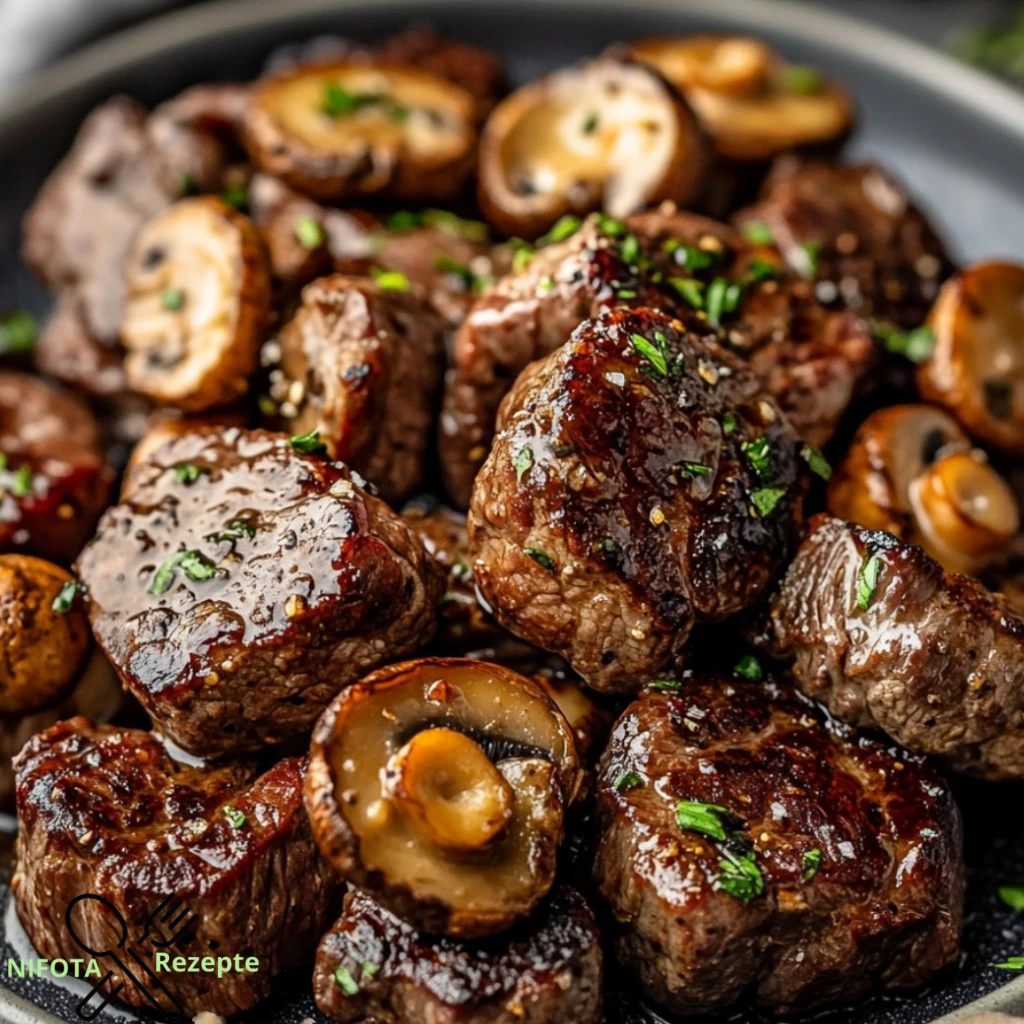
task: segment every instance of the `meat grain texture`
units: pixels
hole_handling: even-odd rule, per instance
[[[747,994],[764,1010],[787,1015],[837,1001],[853,1002],[876,988],[913,988],[958,958],[964,886],[960,816],[948,786],[926,762],[822,722],[809,705],[778,685],[701,677],[682,679],[677,693],[645,693],[620,717],[598,771],[597,812],[600,840],[593,877],[617,922],[616,954],[655,1003],[688,1016],[723,1009]],[[712,809],[691,819],[686,813],[709,804]]]
[[[717,344],[714,331],[695,316],[685,324],[650,310],[616,311],[581,325],[568,344],[524,373],[502,407],[502,427],[475,485],[469,523],[474,579],[501,624],[527,641],[565,657],[589,685],[600,690],[635,692],[643,683],[681,664],[693,625],[720,622],[753,604],[782,570],[800,521],[805,484],[800,441],[776,405],[741,361]]]
[[[361,488],[342,464],[296,451],[285,436],[233,428],[209,428],[182,435],[161,448],[133,474],[131,490],[122,503],[108,511],[78,564],[95,636],[124,681],[167,735],[184,748],[207,757],[233,755],[303,738],[334,694],[373,668],[414,649],[433,633],[445,576],[401,518]]]

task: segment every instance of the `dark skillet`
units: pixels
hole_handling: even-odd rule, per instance
[[[45,294],[19,263],[19,223],[24,209],[91,107],[115,92],[126,92],[151,105],[196,82],[253,77],[274,47],[328,32],[372,40],[424,19],[450,35],[497,49],[519,81],[623,38],[711,30],[744,31],[765,37],[794,61],[816,65],[843,82],[861,104],[862,125],[851,152],[875,157],[901,175],[946,233],[960,259],[1020,257],[1024,230],[1024,101],[1011,91],[922,48],[855,21],[806,6],[756,0],[532,0],[370,0],[222,0],[172,15],[112,38],[47,71],[0,111],[0,306],[45,309]],[[926,991],[816,1016],[815,1021],[879,1024],[923,1024],[956,1010],[1024,1012],[1024,982],[989,965],[1024,953],[1024,916],[1005,907],[995,894],[999,884],[1024,882],[1024,824],[1019,824],[1022,792],[1018,789],[961,787],[970,875],[964,954],[960,967]],[[73,1009],[86,990],[73,995],[49,983],[8,978],[1,968],[2,984],[15,990],[0,989],[0,1023],[43,1024],[78,1020]],[[265,1024],[298,1024],[306,1017],[322,1020],[313,1008],[308,976],[280,982],[275,996],[250,1019]],[[640,1024],[661,1018],[646,1015],[627,992],[611,992],[608,1024]],[[0,929],[0,966],[14,953]],[[742,1010],[727,1018],[741,1023],[757,1018]]]

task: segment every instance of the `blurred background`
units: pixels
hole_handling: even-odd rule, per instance
[[[936,47],[951,50],[963,59],[1009,79],[1024,88],[1024,0],[804,0],[819,6],[839,9],[893,29]],[[97,38],[172,8],[184,6],[193,0],[0,0],[0,93],[8,93],[30,72]],[[767,5],[781,0],[759,0]],[[289,0],[280,0],[287,7]]]

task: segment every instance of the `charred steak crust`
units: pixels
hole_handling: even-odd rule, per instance
[[[692,314],[694,301],[703,308],[713,282],[738,285],[735,307],[726,312],[718,340],[747,360],[805,440],[817,446],[828,440],[874,356],[870,336],[858,317],[826,311],[815,298],[813,284],[786,269],[778,252],[769,246],[752,246],[730,227],[664,205],[655,211],[635,215],[623,223],[592,216],[568,239],[543,247],[521,271],[503,277],[480,297],[456,335],[453,364],[446,381],[440,440],[445,486],[457,506],[467,506],[474,476],[487,455],[500,402],[524,367],[561,347],[581,322],[616,307],[647,307]]]
[[[901,183],[871,163],[850,166],[822,161],[803,161],[796,157],[785,157],[776,162],[757,203],[736,215],[735,222],[742,229],[754,224],[764,225],[793,266],[818,278],[817,296],[825,304],[883,320],[907,330],[923,324],[943,282],[955,268],[939,236],[921,211],[913,205]]]
[[[78,564],[95,635],[124,681],[170,738],[186,749],[210,757],[238,754],[304,736],[335,693],[373,668],[416,648],[433,633],[445,575],[402,519],[356,484],[343,464],[296,451],[285,436],[233,428],[205,428],[174,438],[137,470],[123,503],[109,510]]]
[[[900,988],[916,986],[958,957],[963,897],[961,819],[947,785],[923,760],[822,723],[806,704],[781,687],[704,678],[685,680],[677,694],[644,694],[620,717],[600,766],[597,797],[600,843],[594,867],[595,880],[621,927],[616,943],[617,954],[656,1003],[687,1015],[724,1008],[749,991],[763,1007],[782,1014],[836,1001],[853,1001],[875,987]],[[744,838],[763,880],[764,891],[747,899],[726,892],[724,844],[676,820],[680,801],[714,805],[725,813],[711,818]]]
[[[695,317],[685,324],[650,310],[618,310],[582,324],[567,345],[523,374],[502,408],[502,427],[476,483],[468,524],[476,583],[502,625],[541,648],[560,654],[596,690],[635,691],[647,680],[679,664],[693,625],[721,621],[756,601],[782,569],[800,520],[804,484],[799,439],[744,364],[717,344],[712,330]]]
[[[197,917],[188,933],[195,937],[170,951],[174,955],[258,957],[259,972],[217,975],[161,972],[159,978],[189,1015],[205,1011],[229,1016],[251,1007],[268,994],[275,975],[308,961],[316,942],[336,912],[341,886],[315,852],[302,802],[303,758],[286,759],[259,777],[252,766],[194,767],[174,762],[154,735],[136,730],[92,726],[84,717],[60,723],[31,739],[15,760],[19,825],[18,862],[12,886],[20,918],[41,957],[78,958],[84,953],[67,931],[65,912],[72,900],[85,893],[101,896],[115,906],[129,926],[129,945],[143,953],[152,968],[153,947],[137,942],[149,916],[167,896],[183,901]],[[85,899],[72,911],[75,930],[96,952],[115,947],[120,927],[102,904]],[[144,1006],[145,998],[129,979],[119,998]],[[111,986],[122,979],[116,965],[106,963],[115,971]]]
[[[296,434],[318,429],[333,455],[374,484],[386,502],[401,502],[420,484],[441,381],[444,324],[420,296],[409,292],[386,290],[369,280],[336,275],[314,281],[304,289],[300,309],[280,334],[281,368],[290,387],[298,382],[302,395],[291,423]]]
[[[367,1020],[413,1024],[455,1021],[466,1024],[596,1024],[600,1020],[602,955],[595,918],[583,898],[572,888],[562,887],[527,921],[510,932],[485,942],[463,943],[451,939],[423,937],[361,890],[350,891],[341,917],[320,943],[314,976],[314,992],[318,1008],[334,1020],[348,1024]],[[346,994],[350,979],[359,991]]]
[[[821,514],[810,521],[809,532],[772,601],[765,642],[774,655],[791,661],[798,685],[843,721],[880,728],[910,750],[940,756],[957,770],[993,779],[1024,779],[1024,682],[1020,673],[1024,648],[1024,621],[1009,603],[972,578],[948,574],[921,549],[885,533],[868,530]],[[875,586],[868,586],[875,570],[866,568],[871,557],[878,558]]]

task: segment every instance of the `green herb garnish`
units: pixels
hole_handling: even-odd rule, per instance
[[[818,276],[820,268],[820,256],[823,246],[820,241],[807,241],[800,246],[802,264],[801,271],[805,277],[812,279]]]
[[[353,977],[349,970],[343,966],[337,968],[334,974],[335,980],[346,996],[351,997],[357,995],[360,991],[360,987]]]
[[[236,829],[242,828],[246,823],[246,815],[235,807],[228,805],[222,809],[225,815],[232,826]]]
[[[294,225],[294,234],[304,249],[314,250],[323,246],[325,239],[324,231],[321,225],[314,217],[304,216],[297,219]]]
[[[867,611],[874,598],[883,560],[881,555],[866,551],[858,574],[856,596],[856,607],[861,611]]]
[[[248,188],[242,184],[234,184],[226,188],[222,194],[222,198],[225,203],[234,208],[241,210],[246,208],[249,203]]]
[[[183,550],[170,557],[158,567],[148,592],[159,597],[168,591],[173,582],[176,571],[180,568],[188,578],[194,581],[206,581],[216,574],[216,566],[200,552],[192,550]]]
[[[789,65],[782,71],[782,80],[784,87],[790,91],[806,95],[815,95],[821,92],[823,85],[822,75],[815,69],[807,66]]]
[[[712,468],[705,464],[694,462],[681,462],[678,467],[680,473],[685,476],[691,478],[708,475],[712,473]]]
[[[1003,970],[1016,971],[1024,970],[1024,957],[1018,956],[1008,957],[1004,962],[1000,963],[991,964],[992,967]]]
[[[534,560],[545,569],[549,571],[554,569],[554,562],[552,558],[542,550],[530,547],[524,547],[524,553]]]
[[[668,278],[668,284],[677,291],[684,300],[695,309],[702,309],[704,305],[704,294],[705,284],[697,279],[687,278]]]
[[[364,980],[371,979],[379,972],[379,967],[376,963],[370,962],[363,962],[361,965],[361,979]]]
[[[750,681],[760,681],[763,677],[763,672],[760,663],[756,657],[748,654],[741,658],[733,668],[733,672],[737,675]]]
[[[185,303],[185,294],[183,290],[179,288],[166,288],[161,295],[161,305],[164,310],[172,312],[180,311],[183,307]]]
[[[722,873],[717,880],[717,886],[745,904],[764,894],[765,888],[763,876],[756,863],[755,855],[752,851],[741,855],[731,855],[726,851],[728,859],[721,860],[718,867]]]
[[[750,261],[746,274],[746,281],[753,283],[775,280],[782,276],[782,269],[776,264],[760,258],[755,258]]]
[[[513,272],[518,273],[524,270],[529,264],[535,254],[534,248],[527,243],[524,242],[516,245],[512,262],[512,268]]]
[[[534,462],[533,450],[529,447],[524,447],[519,452],[514,461],[517,483],[521,482],[524,476],[532,466]]]
[[[814,848],[804,853],[802,861],[802,879],[805,883],[811,881],[817,874],[821,864],[822,856],[820,849]]]
[[[724,278],[718,277],[713,280],[707,289],[705,302],[708,322],[713,326],[720,327],[723,317],[736,311],[742,298],[743,288],[739,283],[731,282]]]
[[[180,180],[179,193],[180,197],[187,197],[196,195],[199,191],[199,184],[195,175],[190,171],[187,170],[182,172]]]
[[[726,413],[722,420],[722,430],[724,435],[728,436],[735,432],[739,424],[738,417],[732,413]]]
[[[634,333],[630,337],[630,344],[647,362],[655,375],[660,378],[667,376],[668,368],[666,356],[663,350],[642,335]]]
[[[23,355],[29,353],[34,347],[38,334],[38,325],[34,316],[29,312],[19,309],[0,320],[0,355],[11,356]]]
[[[640,255],[640,249],[639,242],[636,235],[632,234],[628,234],[623,239],[620,248],[620,255],[624,262],[631,266],[636,264]]]
[[[635,771],[626,771],[619,776],[613,783],[613,789],[617,792],[622,793],[638,787],[642,784],[642,779]]]
[[[200,476],[209,472],[208,467],[187,463],[183,463],[175,466],[175,476],[178,481],[187,485],[195,483],[200,477]]]
[[[1008,906],[1016,911],[1024,911],[1024,886],[1003,886],[998,889],[999,898]]]
[[[586,117],[580,129],[584,135],[591,135],[596,131],[599,125],[599,115],[595,112],[591,112]]]
[[[409,279],[405,274],[397,271],[374,267],[371,271],[371,276],[379,288],[388,291],[409,291],[411,286]]]
[[[745,442],[740,445],[741,450],[747,458],[758,477],[765,478],[769,476],[772,468],[771,447],[767,437],[762,436],[753,441]]]
[[[752,222],[743,227],[743,234],[747,240],[756,245],[770,245],[774,243],[774,236],[770,225],[764,222]]]
[[[800,451],[800,455],[808,465],[811,471],[823,480],[828,481],[832,474],[832,468],[820,450],[808,444],[804,444]]]
[[[871,324],[873,332],[882,343],[887,352],[901,356],[916,364],[926,361],[931,355],[935,345],[936,338],[934,330],[927,324],[909,331],[902,331],[887,322],[876,321]]]
[[[60,614],[65,614],[71,610],[76,597],[80,590],[80,584],[76,581],[72,580],[67,582],[63,585],[54,599],[51,606],[52,610]]]
[[[603,233],[611,237],[619,237],[625,234],[626,230],[626,224],[622,221],[608,216],[599,212],[596,216],[598,226]]]
[[[547,233],[537,240],[537,246],[541,247],[563,241],[575,234],[582,224],[581,219],[574,215],[565,215],[558,220]]]
[[[23,466],[15,471],[11,489],[14,496],[18,498],[23,498],[28,496],[32,492],[34,479],[30,467]]]
[[[454,276],[462,282],[466,289],[474,294],[479,294],[491,283],[490,278],[477,274],[469,267],[443,254],[436,257],[434,265],[437,271]]]
[[[751,501],[762,518],[768,517],[772,513],[786,493],[785,488],[762,488],[751,492]]]
[[[435,227],[466,240],[485,243],[490,237],[490,231],[487,225],[480,221],[465,219],[449,211],[433,208],[429,208],[421,211],[397,211],[388,217],[385,224],[388,230],[397,232],[411,230],[422,227]]]
[[[652,680],[647,684],[648,688],[658,692],[680,692],[683,687],[683,683],[678,680]]]
[[[289,440],[292,449],[302,454],[315,455],[322,454],[327,451],[327,446],[321,439],[320,431],[315,429],[304,434],[291,436]]]
[[[334,119],[353,116],[360,111],[372,107],[380,107],[387,116],[398,123],[408,120],[411,112],[408,108],[396,102],[384,92],[375,92],[355,93],[345,88],[336,82],[324,82],[321,105],[321,112]]]
[[[727,809],[722,806],[691,801],[680,801],[676,807],[676,821],[680,828],[689,831],[693,831],[724,842],[729,837],[722,819],[728,821],[732,817]]]

